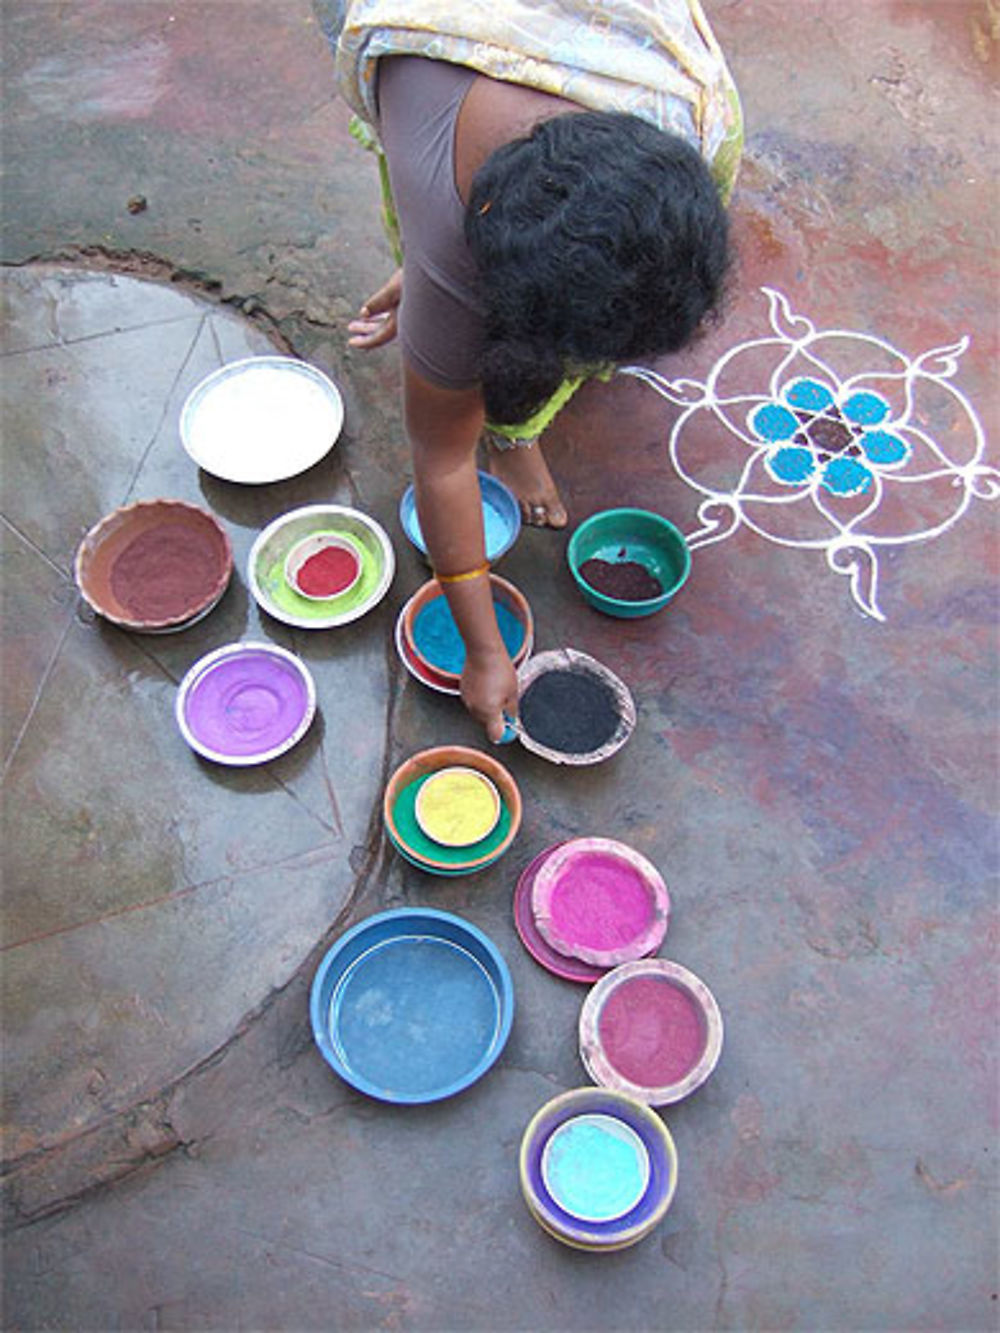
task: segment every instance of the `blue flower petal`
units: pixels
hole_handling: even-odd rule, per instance
[[[820,381],[806,378],[801,378],[788,385],[784,392],[785,400],[792,406],[800,409],[812,411],[822,411],[833,404],[834,396],[831,390]]]
[[[884,420],[890,411],[889,404],[878,394],[871,391],[859,391],[850,395],[843,404],[841,410],[844,416],[851,421],[861,425],[874,425]]]
[[[787,485],[801,485],[807,482],[814,472],[816,465],[814,455],[810,449],[799,446],[783,446],[769,453],[765,461],[767,469],[774,480]]]
[[[905,461],[911,453],[910,446],[897,436],[887,431],[877,430],[864,432],[860,438],[860,445],[867,459],[874,464],[888,467]]]
[[[762,439],[773,442],[792,438],[799,428],[799,422],[792,412],[780,404],[766,403],[755,409],[750,417],[751,428]]]
[[[839,496],[851,496],[859,494],[867,490],[873,479],[871,471],[854,457],[840,456],[829,461],[823,469],[822,483],[826,489]]]

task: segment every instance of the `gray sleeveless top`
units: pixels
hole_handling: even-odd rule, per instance
[[[441,387],[464,390],[478,383],[477,364],[483,337],[483,311],[477,292],[476,268],[463,235],[464,207],[455,183],[454,143],[456,122],[464,97],[476,74],[472,69],[422,57],[404,56],[382,58],[378,68],[379,136],[387,159],[392,189],[402,233],[404,253],[403,297],[399,315],[399,337],[405,357],[424,378]]]

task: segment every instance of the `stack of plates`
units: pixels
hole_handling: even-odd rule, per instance
[[[437,692],[459,696],[461,670],[464,665],[464,646],[439,583],[433,578],[419,588],[401,609],[396,623],[395,640],[398,654],[405,668],[418,681]],[[492,573],[490,579],[498,620],[515,667],[521,666],[529,657],[533,644],[534,630],[532,613],[525,597],[514,585]]]
[[[658,1225],[670,1206],[677,1184],[677,1154],[670,1132],[650,1108],[620,1093],[601,1088],[582,1088],[569,1091],[547,1102],[532,1118],[521,1140],[520,1176],[523,1195],[533,1217],[550,1236],[574,1248],[591,1252],[607,1252],[623,1249],[640,1241]]]
[[[248,561],[248,582],[253,595],[262,610],[284,623],[303,629],[333,628],[353,622],[375,607],[387,593],[395,570],[395,555],[387,534],[375,520],[359,510],[337,505],[310,505],[282,514],[264,529],[255,540]],[[361,566],[360,577],[345,591],[334,597],[319,599],[303,596],[289,581],[286,563],[290,554],[306,537],[327,536],[339,539],[357,555]]]
[[[480,870],[495,862],[509,848],[520,826],[523,808],[519,791],[510,772],[488,754],[466,747],[445,746],[418,752],[396,770],[386,787],[383,804],[385,826],[391,843],[407,861],[421,869],[437,875],[456,876]]]
[[[667,932],[671,898],[658,870],[635,850],[616,840],[592,837],[575,839],[547,848],[521,873],[514,896],[515,925],[524,946],[536,961],[560,978],[590,984],[618,965],[656,952]]]

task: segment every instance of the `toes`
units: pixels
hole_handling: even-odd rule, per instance
[[[568,513],[559,501],[554,501],[549,503],[531,503],[523,502],[521,508],[523,521],[529,526],[542,528],[547,527],[558,529],[564,528],[568,521]]]

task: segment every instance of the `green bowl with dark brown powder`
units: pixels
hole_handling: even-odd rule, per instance
[[[616,618],[638,618],[650,615],[666,606],[687,580],[691,566],[690,552],[683,534],[668,520],[655,512],[634,508],[616,508],[595,513],[577,527],[569,542],[567,557],[571,572],[585,600],[597,610]]]

